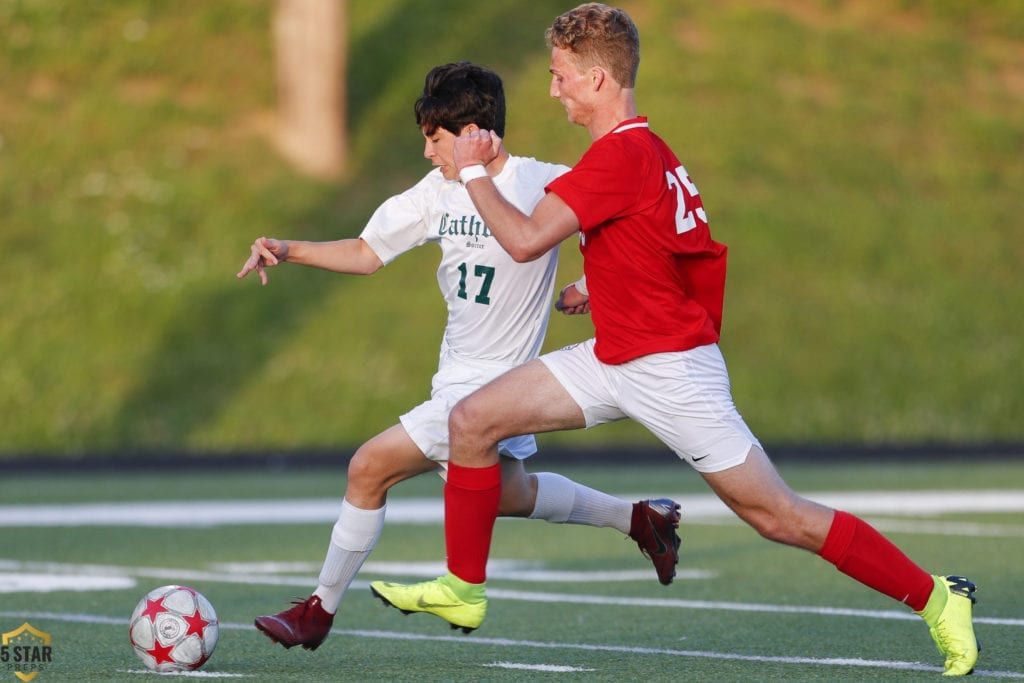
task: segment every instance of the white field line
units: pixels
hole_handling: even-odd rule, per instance
[[[488,668],[496,668],[548,672],[564,673],[587,672],[593,672],[597,669],[576,667],[564,665],[536,664],[529,664],[499,661],[481,665]]]
[[[266,563],[254,563],[252,568],[243,563],[227,565],[213,565],[207,570],[164,568],[127,567],[107,565],[68,564],[52,562],[24,562],[0,558],[0,593],[46,593],[60,590],[82,592],[88,591],[129,589],[137,585],[136,578],[169,579],[179,582],[214,582],[259,585],[273,585],[315,587],[319,566],[304,567],[302,576],[294,575],[298,571],[293,565],[286,571],[270,571]],[[491,580],[512,580],[524,582],[571,583],[649,582],[652,578],[651,570],[597,571],[588,572],[545,569],[543,563],[494,558],[488,563]],[[444,573],[447,567],[441,562],[404,563],[398,562],[367,562],[361,569],[362,574],[431,578]],[[686,569],[677,571],[676,580],[702,580],[716,577],[714,572],[697,569]]]
[[[497,579],[519,580],[528,582],[581,583],[596,581],[608,583],[619,582],[650,581],[653,576],[650,568],[631,570],[602,570],[582,571],[550,570],[544,561],[491,558],[488,563],[488,576]],[[360,571],[365,574],[408,577],[412,576],[432,578],[444,574],[447,570],[445,563],[440,561],[400,562],[387,562],[370,560],[364,563]],[[257,573],[268,574],[297,573],[315,576],[320,573],[321,563],[213,563],[209,569],[230,573]],[[717,572],[692,568],[677,568],[676,580],[703,580],[717,577]]]
[[[340,511],[340,499],[310,499],[306,500],[224,500],[0,505],[0,527],[136,526],[141,527],[183,528],[247,525],[334,523]],[[965,513],[1024,513],[1024,490],[995,490],[973,490],[822,492],[805,494],[808,498],[836,508],[864,515],[917,516],[921,517]],[[393,499],[388,505],[387,522],[393,524],[441,524],[443,520],[443,501],[439,498]],[[687,494],[673,496],[682,506],[685,523],[716,522],[736,519],[717,497],[711,494]],[[1005,536],[1024,535],[1024,526],[925,520],[915,531],[929,533]],[[621,499],[632,500],[647,498],[650,494],[620,494]]]
[[[637,655],[740,661],[758,663],[804,665],[942,673],[941,667],[917,662],[874,660],[855,658],[828,658],[796,656],[755,655],[724,652],[578,643],[521,640],[472,636],[442,636],[374,630],[332,629],[331,633],[336,636],[401,641],[440,642],[474,647],[479,646],[506,647],[513,651],[529,648],[553,651],[565,651],[569,650]],[[0,612],[0,618],[41,619],[79,623],[124,626],[124,620],[95,615],[45,612]],[[1024,672],[975,670],[973,676],[1024,680]],[[223,622],[219,625],[222,630],[253,630],[253,625]]]
[[[174,583],[199,584],[207,582],[252,585],[281,585],[301,587],[307,591],[316,584],[315,575],[303,577],[253,573],[232,573],[166,568],[27,562],[0,559],[0,595],[9,575],[24,577],[34,577],[38,584],[37,592],[50,592],[54,590],[69,590],[68,582],[87,581],[96,577],[112,580],[117,578],[150,579]],[[906,610],[869,610],[808,605],[781,605],[777,604],[593,595],[582,593],[565,593],[517,590],[492,586],[488,587],[488,597],[493,599],[539,603],[577,605],[581,604],[670,609],[803,614],[812,614],[831,617],[853,617],[874,619],[917,620],[917,616]],[[442,566],[425,563],[415,568],[403,563],[390,563],[395,569],[404,568],[402,575],[428,578],[443,573]],[[547,578],[525,578],[513,570],[520,562],[513,560],[492,559],[488,567],[495,566],[520,581],[547,581]],[[974,617],[976,623],[1024,628],[1024,618]],[[356,580],[350,587],[362,591],[369,587],[368,582]],[[597,579],[584,578],[578,582],[585,585]],[[389,563],[377,562],[374,568],[379,568]],[[15,592],[34,592],[23,589]]]

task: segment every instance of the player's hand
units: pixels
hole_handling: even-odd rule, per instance
[[[288,245],[286,241],[279,240],[263,237],[259,237],[250,248],[251,254],[235,277],[241,279],[253,270],[257,271],[262,285],[266,285],[268,280],[265,268],[276,265],[288,259]]]
[[[477,130],[470,133],[457,137],[454,141],[453,157],[456,168],[460,169],[477,164],[487,165],[499,155],[502,144],[502,139],[492,131],[486,130]]]
[[[575,283],[563,287],[555,304],[556,310],[567,315],[586,314],[590,313],[589,296],[581,293],[576,287]]]

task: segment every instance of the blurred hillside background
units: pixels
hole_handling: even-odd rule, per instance
[[[445,316],[434,278],[439,250],[423,247],[367,279],[286,266],[269,270],[270,285],[234,277],[258,235],[318,240],[357,236],[373,208],[429,171],[411,109],[429,67],[463,59],[487,64],[505,77],[509,106],[507,145],[513,153],[573,164],[590,143],[585,131],[568,123],[560,105],[549,97],[544,28],[574,1],[347,0],[347,171],[335,181],[310,179],[281,158],[272,141],[277,115],[271,0],[120,0],[114,1],[0,0],[0,457],[61,456],[146,450],[220,452],[352,448],[427,396]],[[638,23],[643,41],[637,105],[680,156],[701,191],[715,237],[731,247],[723,345],[739,410],[765,443],[1014,443],[1024,439],[1024,291],[1018,269],[1024,260],[1024,3],[1013,0],[724,0],[720,2],[645,0],[621,3]],[[576,446],[656,443],[634,425],[622,424],[583,433],[546,436],[545,443]],[[548,349],[591,336],[589,318],[553,317]],[[579,255],[571,241],[563,247],[559,284],[578,277]]]

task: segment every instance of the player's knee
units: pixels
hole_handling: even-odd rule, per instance
[[[477,407],[472,395],[457,403],[449,415],[449,435],[454,439],[470,440],[474,441],[482,439],[484,432],[484,413]]]
[[[347,476],[347,488],[351,491],[358,491],[362,493],[369,493],[380,489],[382,485],[382,474],[378,465],[380,459],[373,456],[369,449],[365,445],[356,450],[348,465]]]

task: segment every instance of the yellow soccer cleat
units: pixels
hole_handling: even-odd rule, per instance
[[[371,582],[370,587],[373,594],[387,604],[396,608],[406,614],[421,612],[433,614],[447,621],[453,629],[460,629],[467,634],[480,626],[486,614],[487,602],[485,595],[485,584],[474,584],[463,581],[451,573],[433,580],[409,585],[377,581]]]
[[[960,676],[972,673],[981,647],[975,636],[972,621],[972,607],[976,602],[974,594],[978,587],[963,576],[933,576],[935,588],[927,606],[919,613],[928,625],[930,633],[938,649],[946,658],[944,664],[946,676]]]

